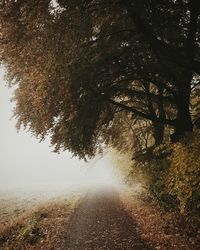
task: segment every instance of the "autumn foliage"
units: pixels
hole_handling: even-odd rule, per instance
[[[200,1],[192,0],[179,1],[121,0],[117,1],[83,0],[60,0],[56,1],[44,0],[6,0],[0,2],[0,61],[5,67],[7,72],[6,76],[10,85],[16,85],[16,90],[14,96],[15,104],[15,115],[18,129],[24,127],[41,140],[49,136],[56,152],[63,150],[69,150],[76,156],[83,158],[92,157],[106,146],[115,148],[119,151],[130,153],[132,160],[138,163],[149,179],[149,185],[151,192],[166,200],[169,193],[171,199],[178,199],[181,211],[184,211],[195,198],[199,190],[198,177],[199,171],[198,140],[199,136],[184,140],[187,134],[195,131],[199,128],[200,112]]]
[[[180,210],[182,212],[193,210],[197,212],[200,208],[200,162],[199,153],[200,145],[199,147],[200,132],[198,131],[195,133],[187,136],[187,138],[180,142],[173,145],[172,148],[172,154],[170,157],[171,162],[167,178],[167,189],[170,194],[174,195],[178,198]]]

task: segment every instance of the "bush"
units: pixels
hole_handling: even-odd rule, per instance
[[[143,164],[138,164],[145,167],[141,167],[146,177],[146,188],[150,197],[152,198],[162,206],[168,208],[178,208],[181,213],[197,213],[200,209],[200,144],[199,146],[200,138],[200,131],[196,131],[196,132],[189,134],[180,142],[173,144],[163,144],[153,149],[152,152],[144,155],[137,160]]]
[[[146,189],[150,197],[154,200],[161,206],[168,209],[173,209],[178,206],[177,205],[177,199],[175,195],[168,192],[167,188],[166,177],[168,174],[169,167],[170,162],[169,162],[168,158],[159,159],[157,158],[152,157],[151,161],[149,161],[149,167],[145,170],[143,170],[147,172],[147,176],[148,176],[146,184]]]
[[[166,180],[167,185],[167,189],[170,194],[177,196],[179,203],[180,212],[182,213],[186,212],[193,211],[197,212],[200,207],[200,144],[199,146],[200,138],[200,131],[189,134],[185,139],[178,143],[172,145],[172,153],[170,157],[171,164],[168,173]]]

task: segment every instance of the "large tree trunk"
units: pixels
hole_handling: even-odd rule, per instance
[[[154,136],[153,134],[155,141],[155,146],[160,145],[162,142],[163,144],[164,136],[165,127],[164,123],[154,122],[152,122],[153,126],[153,130]],[[160,97],[160,99],[158,103],[158,108],[159,118],[164,119],[166,118],[165,113],[165,111],[163,105],[163,101]],[[158,92],[159,96],[163,96],[163,94],[164,88],[162,86],[158,86]]]
[[[190,105],[190,84],[186,84],[188,85],[185,87],[179,88],[177,100],[177,117],[175,123],[175,130],[171,137],[172,142],[175,142],[179,140],[184,137],[185,133],[194,131],[193,130],[193,126],[190,111],[189,107]]]
[[[153,125],[153,135],[155,142],[155,146],[162,144],[164,139],[164,124],[160,123],[158,123],[154,122]]]
[[[200,1],[196,0],[190,0],[189,2],[190,20],[188,28],[188,33],[186,42],[185,47],[185,53],[187,57],[188,61],[188,69],[185,69],[184,73],[183,71],[182,73],[182,77],[181,81],[178,82],[178,88],[177,109],[178,111],[175,126],[175,132],[172,136],[172,141],[176,141],[183,137],[184,136],[186,132],[192,132],[193,130],[193,126],[192,122],[189,108],[190,102],[191,82],[193,77],[193,73],[190,66],[193,65],[194,59],[195,46],[195,42],[198,24],[198,19],[200,7]]]

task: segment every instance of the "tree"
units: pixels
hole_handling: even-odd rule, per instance
[[[117,113],[121,111],[130,112],[133,117],[150,121],[153,126],[154,136],[158,144],[163,141],[164,128],[169,125],[175,129],[171,140],[177,140],[187,132],[194,130],[190,112],[190,100],[191,90],[200,74],[200,19],[199,15],[200,5],[199,0],[169,0],[165,1],[155,0],[119,0],[115,1],[93,0],[59,0],[56,5],[49,0],[37,0],[33,1],[23,0],[6,0],[1,2],[0,23],[1,27],[0,36],[1,45],[0,52],[0,60],[6,65],[8,80],[13,84],[17,83],[17,89],[15,93],[16,106],[15,113],[18,120],[18,126],[25,125],[37,136],[43,138],[50,133],[55,150],[66,149],[81,157],[94,155],[100,144],[105,141],[105,129],[110,130]]]

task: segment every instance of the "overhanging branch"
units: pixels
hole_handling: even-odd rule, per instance
[[[126,9],[130,16],[134,21],[135,24],[138,31],[150,45],[155,54],[159,56],[159,53],[166,57],[167,58],[178,66],[187,69],[189,69],[195,72],[200,75],[200,62],[195,60],[188,62],[188,58],[186,58],[174,49],[164,42],[158,39],[157,38],[151,31],[150,27],[146,27],[146,25],[141,18],[134,9],[132,5],[132,2],[128,0],[124,1],[122,0],[121,3]],[[196,5],[195,15],[199,15],[199,8],[200,2],[197,0],[191,0],[191,5],[192,3],[195,7]],[[194,31],[193,29],[192,31],[190,31],[191,35],[191,39],[193,39]],[[197,26],[197,22],[195,25],[195,17],[193,21],[193,26]]]
[[[124,105],[124,104],[117,102],[109,98],[104,95],[102,95],[102,99],[103,98],[110,103],[115,106],[122,108],[124,110],[126,110],[133,113],[138,116],[148,120],[155,121],[165,124],[167,124],[173,126],[175,125],[175,121],[174,120],[166,119],[162,119],[158,117],[143,113],[132,107]]]

